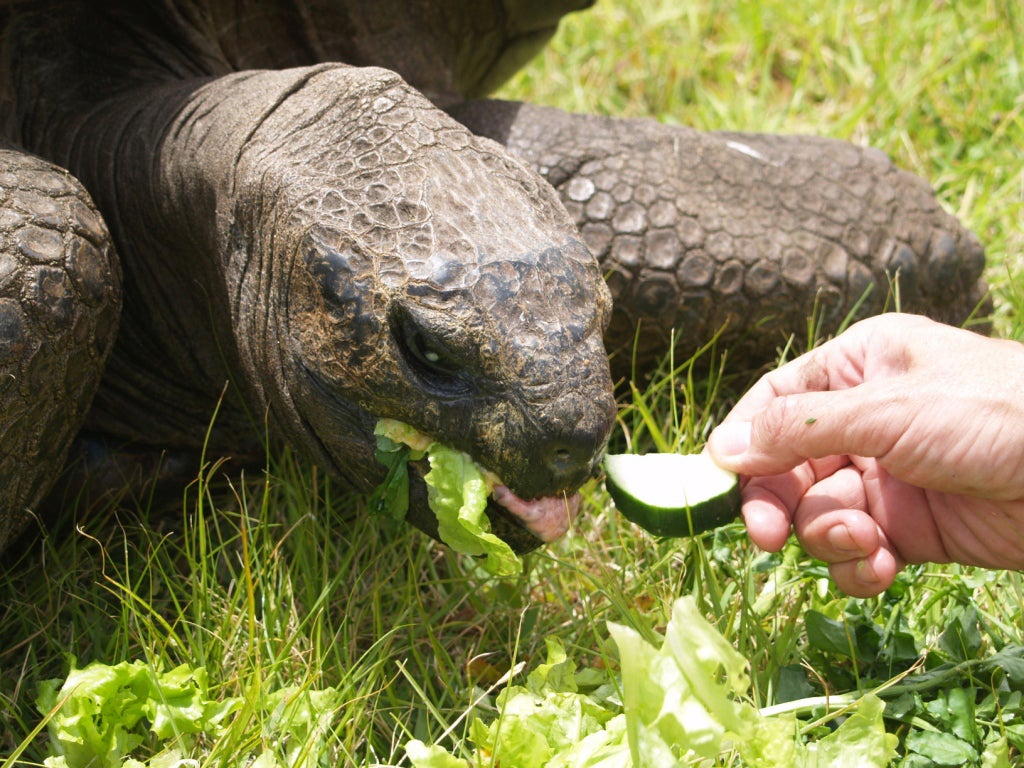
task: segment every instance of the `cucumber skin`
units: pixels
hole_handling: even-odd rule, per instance
[[[741,506],[741,491],[738,483],[732,487],[728,493],[697,505],[697,509],[681,510],[676,514],[669,510],[663,510],[653,513],[609,482],[606,487],[615,505],[625,518],[654,535],[665,537],[688,537],[698,535],[730,523],[739,517]]]

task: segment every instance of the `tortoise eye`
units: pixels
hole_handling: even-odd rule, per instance
[[[424,332],[411,324],[407,324],[405,336],[406,345],[411,355],[420,364],[440,374],[453,374],[459,372],[459,366],[442,346],[433,340]]]
[[[420,326],[407,314],[403,312],[393,324],[393,333],[398,347],[409,366],[430,389],[445,394],[463,394],[471,389],[471,378],[462,361],[448,350],[446,346],[432,334]]]

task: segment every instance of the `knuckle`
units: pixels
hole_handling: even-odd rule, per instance
[[[828,363],[820,349],[811,352],[800,367],[800,386],[804,392],[828,391],[831,387],[831,380]]]

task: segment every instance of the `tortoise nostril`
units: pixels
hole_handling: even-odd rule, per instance
[[[550,446],[546,452],[545,463],[555,485],[564,487],[581,484],[589,475],[592,462],[594,447],[589,441],[577,444],[559,441]]]

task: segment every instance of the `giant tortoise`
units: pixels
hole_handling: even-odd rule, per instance
[[[0,549],[9,541],[66,470],[102,485],[196,471],[200,447],[218,455],[259,456],[264,435],[286,442],[357,489],[369,490],[383,479],[371,432],[379,417],[395,418],[471,455],[505,483],[487,509],[497,532],[523,551],[559,531],[576,489],[593,474],[614,422],[613,378],[666,353],[670,338],[690,350],[722,329],[735,357],[754,364],[768,360],[782,335],[818,308],[833,327],[875,283],[860,311],[878,311],[890,281],[898,278],[904,309],[960,322],[984,296],[982,251],[976,239],[938,206],[928,185],[870,149],[818,138],[699,132],[649,121],[602,118],[483,98],[544,45],[565,13],[591,4],[584,0],[2,0],[0,194]],[[413,472],[411,521],[431,532],[422,480]]]

